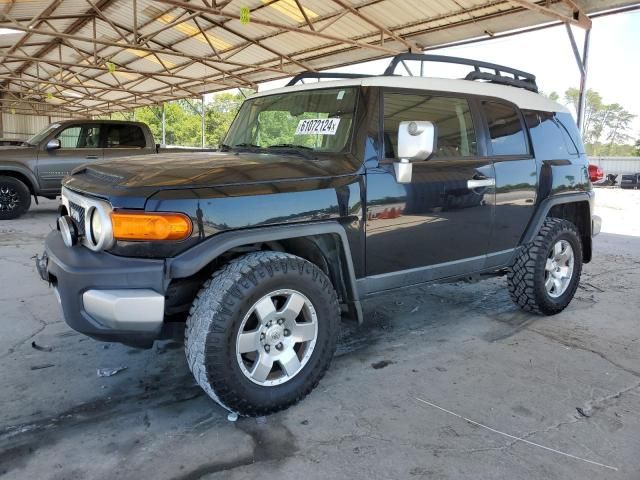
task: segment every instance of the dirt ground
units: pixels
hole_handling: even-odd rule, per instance
[[[147,351],[96,342],[70,330],[62,320],[52,291],[36,276],[32,256],[42,251],[43,238],[55,222],[56,202],[44,201],[23,218],[0,225],[0,477],[10,479],[248,479],[276,475],[281,479],[554,479],[640,479],[640,191],[598,189],[597,210],[603,218],[603,233],[596,238],[594,261],[585,267],[579,291],[569,308],[559,316],[542,318],[520,312],[510,301],[503,278],[477,283],[422,287],[366,302],[366,326],[345,325],[338,355],[321,385],[298,406],[266,418],[228,421],[226,413],[203,394],[190,376],[180,342],[164,342]],[[96,368],[128,367],[110,378],[97,377]]]

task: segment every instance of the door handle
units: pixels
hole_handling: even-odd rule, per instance
[[[85,158],[89,160],[94,160],[98,159],[98,156],[96,155],[87,155]]]
[[[487,178],[483,179],[472,179],[467,181],[467,188],[471,190],[471,189],[491,187],[491,186],[495,186],[495,178]]]

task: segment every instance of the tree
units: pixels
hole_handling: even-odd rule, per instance
[[[599,93],[590,89],[586,91],[584,118],[583,139],[588,155],[629,155],[632,149],[628,142],[631,138],[627,133],[631,127],[632,122],[635,117],[618,103],[606,104]],[[575,88],[569,88],[565,93],[566,103],[573,105],[577,112],[578,107],[579,91]]]
[[[554,91],[553,91],[548,94],[548,95],[543,92],[540,92],[544,95],[551,100],[556,101],[556,102],[559,101],[560,97],[558,93]]]
[[[210,146],[219,146],[236,115],[244,99],[244,95],[240,93],[220,93],[214,97],[212,101],[206,105],[205,114],[205,136],[206,144]]]
[[[609,140],[609,156],[614,144],[626,144],[632,137],[626,133],[630,128],[632,121],[635,116],[630,113],[618,104],[611,104],[610,113],[607,118],[606,125],[608,129],[607,140]]]

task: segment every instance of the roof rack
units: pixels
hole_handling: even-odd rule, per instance
[[[489,82],[523,88],[537,93],[538,89],[535,75],[516,69],[491,63],[463,58],[438,55],[407,53],[402,53],[393,57],[383,74],[386,76],[394,75],[398,64],[403,64],[408,73],[412,74],[405,62],[409,60],[421,62],[420,72],[422,77],[424,69],[424,63],[429,62],[446,63],[472,66],[473,70],[466,75],[465,80],[484,80]],[[493,70],[494,73],[486,72],[479,69]]]
[[[292,86],[299,82],[304,83],[304,79],[315,79],[319,80],[324,78],[329,79],[347,79],[360,78],[371,77],[372,75],[352,73],[321,72],[303,72],[296,75],[288,82],[286,86]]]
[[[382,75],[387,76],[394,76],[397,65],[402,64],[408,73],[414,76],[405,61],[420,61],[420,76],[424,75],[424,62],[446,63],[470,66],[474,69],[465,76],[464,80],[481,80],[493,83],[522,88],[534,92],[538,92],[535,75],[516,69],[491,63],[463,58],[438,55],[407,53],[402,53],[393,57]],[[304,83],[304,79],[349,79],[371,77],[375,75],[352,73],[320,72],[303,72],[293,77],[286,86],[293,86],[299,82]],[[494,72],[484,71],[480,69],[490,70]]]

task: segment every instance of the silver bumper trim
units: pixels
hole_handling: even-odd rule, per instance
[[[594,237],[600,233],[601,229],[602,221],[601,217],[600,217],[596,215],[592,215],[592,237]]]
[[[164,296],[150,289],[123,289],[119,290],[89,290],[83,293],[83,302],[85,311],[94,319],[109,328],[116,330],[151,333],[158,332],[162,326],[164,314]]]

